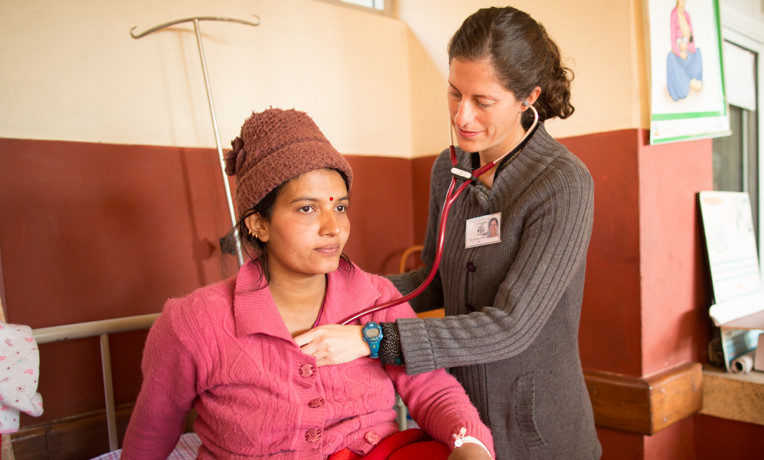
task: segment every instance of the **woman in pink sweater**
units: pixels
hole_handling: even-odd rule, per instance
[[[669,94],[674,101],[687,97],[690,90],[701,91],[703,87],[702,57],[701,50],[696,46],[695,37],[689,12],[685,8],[686,0],[676,0],[676,6],[671,12],[670,16],[671,38],[671,50],[668,54],[667,61],[667,87]]]
[[[414,418],[434,440],[410,444],[395,454],[428,458],[492,458],[492,437],[460,385],[443,370],[409,377],[401,366],[384,366],[376,359],[369,357],[334,366],[317,367],[315,357],[302,353],[293,337],[316,326],[335,323],[362,309],[400,295],[385,278],[363,272],[342,255],[350,227],[347,213],[352,170],[346,160],[336,152],[310,118],[302,112],[272,109],[249,116],[226,158],[227,173],[236,177],[240,237],[257,252],[235,278],[199,289],[185,298],[170,300],[149,333],[143,357],[143,385],[124,440],[122,459],[165,459],[181,435],[186,414],[193,408],[199,413],[194,427],[202,442],[198,458],[329,458],[354,459],[370,453],[376,456],[420,436],[419,432],[397,433],[394,408],[395,390],[402,396]],[[376,323],[414,315],[408,303],[359,318],[355,328],[340,328],[345,333],[361,334],[364,324],[372,332]]]

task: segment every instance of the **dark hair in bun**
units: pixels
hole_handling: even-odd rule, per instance
[[[477,60],[486,58],[490,59],[503,85],[521,100],[525,99],[537,85],[542,89],[540,95],[534,106],[538,111],[540,120],[556,117],[567,118],[575,111],[570,101],[570,84],[573,78],[573,71],[562,64],[560,51],[557,45],[551,39],[543,26],[526,13],[513,7],[492,7],[479,10],[467,18],[451,39],[448,48],[449,64],[452,59]]]

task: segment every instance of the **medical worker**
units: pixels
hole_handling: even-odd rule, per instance
[[[450,210],[441,265],[432,285],[411,303],[417,312],[445,306],[446,318],[403,318],[381,325],[383,337],[378,343],[381,362],[402,364],[410,375],[445,368],[461,382],[493,434],[497,458],[600,458],[601,452],[578,352],[578,335],[586,257],[593,219],[593,180],[584,164],[546,132],[544,120],[569,117],[574,109],[570,101],[571,71],[562,64],[559,50],[542,25],[518,8],[483,8],[467,18],[449,42],[448,104],[459,166],[471,171],[504,155],[503,159],[464,191]],[[369,355],[370,345],[358,326],[324,326],[296,338],[305,353],[315,356],[321,366]],[[424,280],[435,257],[438,218],[452,175],[448,148],[435,161],[431,173],[429,216],[422,257],[427,267],[389,278],[402,293],[411,292]],[[499,222],[499,241],[483,229],[494,218]],[[535,109],[540,120],[526,140],[520,142],[533,123]]]

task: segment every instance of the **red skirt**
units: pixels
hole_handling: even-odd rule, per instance
[[[402,460],[415,458],[419,460],[446,460],[452,450],[443,443],[433,440],[421,429],[411,429],[391,434],[383,439],[370,451],[364,456],[356,454],[345,448],[329,456],[329,460]]]

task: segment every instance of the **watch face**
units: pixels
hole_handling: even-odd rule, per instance
[[[377,338],[379,335],[379,329],[375,327],[376,328],[370,328],[366,329],[365,333],[368,338]]]

